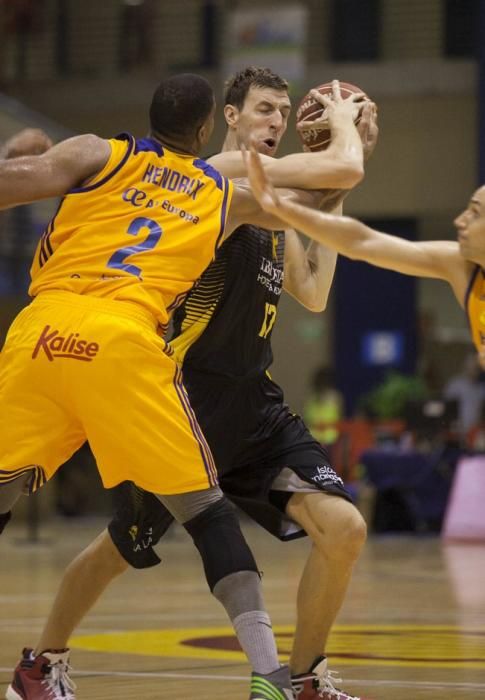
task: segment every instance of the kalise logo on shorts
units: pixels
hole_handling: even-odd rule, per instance
[[[50,362],[57,358],[68,358],[86,361],[91,361],[97,354],[99,350],[99,345],[95,342],[90,342],[80,338],[78,333],[71,333],[67,336],[60,335],[60,331],[53,329],[47,324],[43,330],[39,338],[32,354],[32,359],[36,359],[42,350]]]

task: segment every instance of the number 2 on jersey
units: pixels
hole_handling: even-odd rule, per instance
[[[133,220],[128,228],[127,233],[136,236],[142,229],[147,228],[149,232],[148,236],[138,244],[120,248],[112,255],[107,264],[108,267],[124,271],[135,276],[140,277],[142,270],[138,266],[124,262],[126,258],[137,253],[145,252],[152,249],[156,246],[162,235],[162,230],[158,223],[151,219],[143,217],[138,217]]]
[[[267,338],[274,325],[276,319],[277,309],[275,305],[267,302],[265,304],[265,314],[263,322],[259,334],[259,336],[263,338]]]

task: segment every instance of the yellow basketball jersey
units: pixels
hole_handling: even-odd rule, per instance
[[[465,304],[473,341],[478,352],[485,352],[485,278],[484,271],[481,267],[477,265],[471,277],[466,296]]]
[[[143,305],[164,325],[171,309],[175,308],[212,259],[223,233],[232,192],[232,183],[204,161],[193,156],[174,153],[150,138],[136,140],[128,133],[110,140],[111,155],[104,169],[85,186],[72,190],[64,196],[56,213],[39,241],[31,270],[30,295],[35,296],[46,290],[64,290],[76,293],[133,302]]]

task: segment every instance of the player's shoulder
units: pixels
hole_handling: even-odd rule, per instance
[[[192,163],[193,167],[201,173],[206,178],[214,182],[217,188],[223,192],[227,190],[229,185],[227,178],[221,173],[217,167],[202,158],[195,158]]]
[[[97,152],[100,148],[105,150],[110,148],[110,141],[93,133],[86,133],[71,137],[61,142],[66,147],[71,147],[77,149],[82,149],[85,151]]]
[[[100,165],[106,162],[110,155],[112,150],[110,141],[95,134],[90,133],[80,135],[71,137],[60,143],[60,153],[65,157],[69,157],[80,162],[84,162],[88,161]],[[51,151],[55,155],[56,146]]]

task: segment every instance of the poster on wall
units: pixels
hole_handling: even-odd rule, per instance
[[[273,7],[258,9],[234,9],[228,16],[228,25],[225,32],[226,42],[224,56],[224,74],[228,76],[249,65],[268,67],[289,81],[293,90],[305,76],[305,48],[307,36],[307,9],[298,5],[279,5],[277,9]]]

